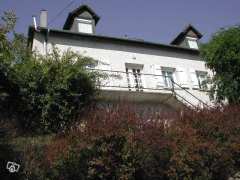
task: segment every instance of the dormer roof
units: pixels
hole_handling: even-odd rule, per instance
[[[178,34],[178,36],[169,44],[174,45],[178,45],[187,37],[191,37],[199,39],[201,39],[203,35],[196,29],[193,25],[189,24],[190,25],[186,26],[182,32]]]
[[[89,6],[85,5],[81,5],[81,6],[69,13],[65,23],[63,27],[64,30],[69,30],[71,27],[73,23],[75,18],[77,17],[81,17],[87,19],[94,19],[95,21],[95,25],[97,24],[100,18]]]

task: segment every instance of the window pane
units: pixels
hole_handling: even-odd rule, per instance
[[[172,87],[172,83],[171,79],[173,78],[173,72],[171,71],[162,71],[162,75],[164,76],[164,81],[165,87],[171,88]]]
[[[93,33],[92,24],[84,23],[80,23],[78,24],[79,32],[88,33]]]
[[[207,77],[207,73],[205,72],[197,72],[197,76],[200,89],[207,89],[207,84],[206,83]]]
[[[139,91],[143,91],[143,88],[141,76],[141,69],[130,68],[126,68],[127,78],[128,87],[130,91],[132,90]]]
[[[191,39],[188,40],[189,46],[189,47],[194,49],[198,49],[198,45],[196,40],[189,40]]]

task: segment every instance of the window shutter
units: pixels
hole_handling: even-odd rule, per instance
[[[155,80],[156,88],[161,88],[165,87],[163,75],[162,77],[162,69],[160,65],[154,65],[154,74],[156,75],[154,79]]]
[[[177,83],[182,87],[189,87],[187,74],[184,68],[179,67],[178,69],[177,67],[177,76],[178,82]]]
[[[151,65],[150,66],[150,71],[148,72],[152,75],[145,75],[144,81],[148,83],[143,84],[146,85],[143,87],[151,88],[152,89],[156,89],[155,75],[154,77],[155,73],[155,65],[153,64]]]
[[[191,83],[192,81],[193,88],[195,88],[199,89],[199,85],[197,76],[196,71],[197,70],[191,69],[190,69]]]
[[[173,68],[172,73],[173,71],[173,81],[176,82],[177,82],[177,79],[176,72]]]
[[[146,80],[147,80],[145,75],[142,75],[143,72],[141,70],[140,74],[142,74],[140,76],[142,88],[148,88],[147,83],[146,85]]]
[[[134,81],[134,77],[132,69],[128,69],[128,72],[126,73],[127,77],[127,81],[129,89],[135,88],[134,87],[135,82]]]

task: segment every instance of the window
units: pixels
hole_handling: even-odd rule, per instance
[[[164,84],[166,88],[172,88],[173,87],[172,83],[173,84],[172,82],[174,73],[174,69],[170,68],[172,69],[164,69],[163,68],[162,73],[164,80]]]
[[[141,73],[141,69],[139,68],[126,68],[127,81],[128,85],[129,91],[134,90],[139,91],[143,91],[143,87]]]
[[[197,39],[193,38],[187,37],[188,44],[190,48],[194,49],[198,49],[198,46]]]
[[[86,65],[86,68],[89,69],[93,69],[97,68],[98,64],[99,66],[99,61],[95,61],[95,59],[93,62]]]
[[[79,23],[78,27],[79,25],[78,29],[79,27],[79,32],[87,33],[91,33],[89,34],[93,33],[92,26],[92,24]]]
[[[199,87],[200,89],[205,90],[207,89],[207,72],[200,71],[196,71],[197,78]]]
[[[79,19],[78,20],[78,32],[87,33],[92,34],[93,32],[93,25],[91,20]]]

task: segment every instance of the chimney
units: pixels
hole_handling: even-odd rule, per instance
[[[41,10],[40,15],[40,27],[47,28],[48,23],[47,20],[47,12],[48,14],[47,10]]]

